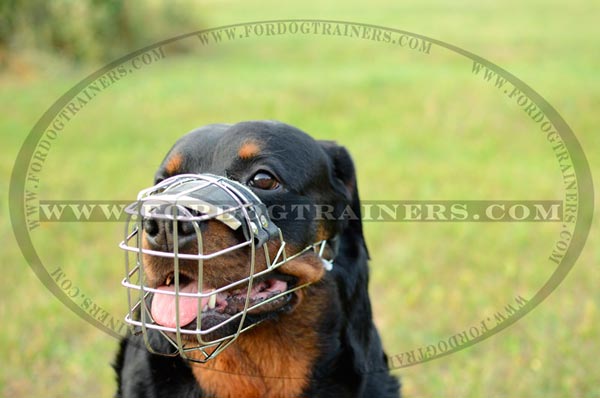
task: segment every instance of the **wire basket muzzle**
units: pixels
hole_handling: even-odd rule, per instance
[[[287,256],[281,230],[270,220],[267,208],[249,188],[227,178],[206,174],[171,177],[139,193],[138,200],[126,208],[127,218],[124,241],[119,246],[126,251],[126,273],[122,283],[127,289],[129,310],[124,320],[133,328],[133,333],[142,334],[147,348],[152,352],[170,355],[181,355],[186,358],[203,362],[215,356],[229,345],[243,332],[257,324],[246,322],[248,313],[302,287],[297,285],[256,304],[250,298],[257,279],[312,247],[308,247],[291,257]],[[217,288],[208,288],[204,280],[205,262],[237,250],[243,250],[249,257],[248,272],[237,280]],[[220,222],[243,238],[232,245],[208,252],[205,247],[202,224],[211,221]],[[240,311],[219,321],[205,315],[205,310],[212,307],[232,289],[247,293]],[[149,286],[148,264],[154,257],[168,258],[172,263],[172,278],[170,273],[164,286]],[[154,247],[148,245],[143,232],[151,223],[160,223],[170,236],[165,245]],[[182,262],[188,267],[192,261],[197,271],[196,281],[182,276]],[[179,250],[184,235],[187,240],[195,240],[196,251]],[[167,339],[173,349],[166,352],[157,339],[158,333]],[[261,250],[261,265],[257,266],[257,250]],[[197,352],[191,357],[187,354],[191,351]]]

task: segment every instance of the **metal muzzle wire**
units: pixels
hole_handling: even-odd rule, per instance
[[[150,352],[166,355],[179,355],[192,361],[205,362],[220,353],[244,332],[258,323],[245,323],[248,313],[307,285],[293,286],[258,303],[251,303],[251,292],[255,279],[275,270],[282,265],[310,250],[314,250],[321,258],[327,241],[320,241],[306,247],[298,252],[289,255],[280,229],[271,221],[266,207],[254,193],[245,186],[223,177],[206,174],[185,174],[172,177],[140,192],[137,200],[126,208],[127,217],[124,240],[119,245],[125,252],[125,276],[121,284],[127,289],[129,311],[124,320],[131,326],[133,334],[142,334],[146,346]],[[249,255],[248,274],[228,285],[209,290],[204,283],[204,262],[237,250],[245,250]],[[233,289],[247,289],[243,309],[219,323],[203,328],[203,311],[208,301],[214,303],[218,294]],[[241,230],[244,240],[236,244],[208,253],[205,248],[201,224],[210,220],[220,221],[233,231]],[[173,290],[167,290],[148,285],[146,262],[152,256],[171,259],[173,264]],[[170,229],[172,236],[171,250],[149,248],[143,241],[144,225],[151,221],[164,223]],[[174,308],[174,325],[166,326],[157,322],[152,316],[151,305],[152,298],[159,294],[173,296]],[[179,246],[180,222],[193,227],[197,251],[193,253],[182,253]],[[190,289],[180,285],[180,260],[193,261],[197,267],[197,280],[190,282],[196,284]],[[181,314],[182,300],[196,300],[195,307],[196,317],[195,326],[181,325]],[[151,330],[156,330],[169,342],[173,349],[168,352],[159,349],[155,338],[151,338]],[[266,267],[257,272],[256,255],[258,250],[263,250]],[[276,245],[275,254],[272,258],[267,244]],[[323,259],[324,265],[328,270],[331,263]]]

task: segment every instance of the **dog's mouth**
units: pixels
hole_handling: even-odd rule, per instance
[[[260,278],[255,278],[249,291],[247,286],[210,294],[217,289],[204,286],[201,293],[210,295],[206,297],[198,297],[198,281],[181,273],[178,275],[179,283],[179,296],[170,293],[175,292],[175,277],[173,272],[168,274],[162,283],[156,289],[167,294],[155,293],[152,298],[151,314],[156,324],[169,328],[179,328],[183,330],[198,330],[198,318],[201,325],[200,330],[206,330],[223,323],[247,309],[244,326],[272,317],[279,313],[290,311],[297,300],[295,293],[291,292],[285,293],[295,285],[295,277],[277,273],[270,273]],[[230,333],[232,329],[237,329],[242,318],[238,316],[238,320],[233,320],[215,331],[214,337]]]

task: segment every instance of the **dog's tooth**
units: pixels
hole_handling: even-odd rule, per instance
[[[208,304],[205,304],[204,308],[203,306],[202,312],[206,312],[208,309]]]
[[[170,286],[172,279],[172,277],[170,276],[168,276],[165,283],[166,283],[166,286]]]
[[[213,294],[209,297],[208,306],[210,309],[214,309],[216,305],[216,298],[217,300],[216,294]]]

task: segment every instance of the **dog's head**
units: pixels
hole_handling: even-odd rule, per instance
[[[233,341],[238,334],[268,319],[280,320],[302,307],[305,290],[301,288],[320,281],[336,256],[339,235],[349,233],[356,238],[349,250],[366,250],[363,240],[357,189],[353,163],[346,150],[330,141],[317,141],[294,127],[279,122],[262,121],[225,125],[210,125],[191,132],[177,141],[166,156],[155,176],[154,184],[146,198],[159,199],[159,204],[142,214],[139,205],[136,211],[139,216],[134,239],[140,279],[137,284],[131,283],[131,271],[125,283],[141,290],[137,316],[130,315],[131,324],[161,330],[181,354],[191,349],[200,349],[208,358]],[[167,203],[175,192],[188,200],[197,199],[207,206],[203,209],[184,203]]]

